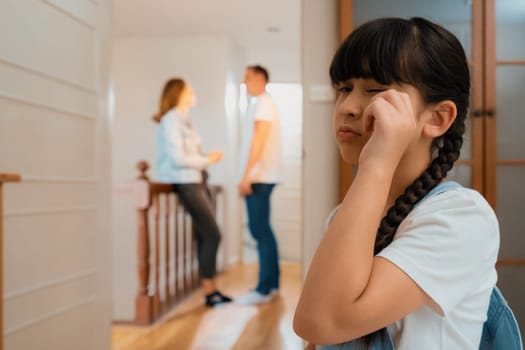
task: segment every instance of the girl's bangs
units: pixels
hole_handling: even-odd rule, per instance
[[[382,84],[403,83],[411,83],[408,60],[409,56],[407,41],[409,41],[411,29],[409,24],[397,21],[392,21],[380,24],[372,22],[367,26],[363,26],[353,32],[340,47],[334,57],[330,69],[330,76],[333,84],[336,85],[353,78],[373,79]]]

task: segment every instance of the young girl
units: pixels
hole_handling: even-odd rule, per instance
[[[232,299],[219,292],[216,287],[215,280],[217,251],[220,240],[220,231],[216,222],[211,201],[203,181],[203,172],[208,166],[222,160],[222,151],[213,151],[207,154],[201,152],[201,138],[192,126],[189,116],[189,110],[195,105],[195,97],[190,85],[181,79],[176,78],[170,80],[165,84],[160,101],[159,112],[152,118],[160,124],[157,133],[157,181],[162,182],[172,183],[179,199],[192,217],[195,229],[199,267],[199,271],[205,295],[205,305],[212,306],[233,301]]]
[[[298,335],[315,344],[344,344],[333,348],[387,349],[382,344],[393,343],[396,349],[478,349],[491,294],[497,279],[495,267],[499,246],[499,229],[495,213],[479,193],[444,180],[460,153],[468,110],[470,81],[467,59],[459,41],[445,29],[422,18],[405,19],[387,18],[369,22],[356,29],[337,50],[330,69],[331,79],[338,92],[333,123],[337,143],[344,162],[358,165],[357,175],[331,221],[312,261],[295,314],[294,327]]]

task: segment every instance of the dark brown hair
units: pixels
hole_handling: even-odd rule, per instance
[[[269,74],[267,69],[260,65],[251,65],[253,66],[248,66],[247,69],[251,69],[252,70],[256,73],[264,76],[266,83],[270,82],[269,81]]]
[[[159,122],[166,113],[171,109],[177,106],[180,100],[180,97],[186,85],[185,81],[179,78],[174,78],[169,80],[165,83],[159,103],[159,111],[152,117],[154,121]]]
[[[420,200],[445,177],[459,156],[465,129],[465,121],[468,111],[470,87],[470,77],[468,65],[464,50],[457,38],[443,27],[422,18],[413,18],[409,20],[397,18],[382,18],[365,23],[352,32],[341,45],[334,56],[330,69],[330,76],[334,86],[351,78],[371,78],[383,84],[402,83],[411,85],[417,88],[426,104],[436,103],[445,100],[453,100],[457,109],[456,119],[444,135],[434,140],[430,152],[435,155],[427,168],[396,200],[382,219],[378,229],[375,243],[374,254],[378,253],[391,243],[398,227],[415,205]],[[385,339],[385,328],[362,338],[363,344],[366,348],[379,337]]]

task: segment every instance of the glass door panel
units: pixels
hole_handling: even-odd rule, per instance
[[[497,114],[496,118],[497,128],[497,156],[498,160],[514,160],[523,159],[525,164],[525,107],[524,103],[525,99],[525,64],[523,65],[499,65],[496,70],[496,98]]]
[[[525,187],[523,183],[525,176],[525,114],[523,104],[525,97],[525,0],[486,0],[490,6],[495,6],[495,52],[487,52],[486,54],[496,58],[495,66],[487,68],[487,74],[495,76],[495,84],[487,84],[486,91],[488,101],[487,106],[490,112],[495,101],[494,113],[488,113],[486,121],[488,139],[496,138],[487,145],[489,149],[495,148],[487,157],[487,174],[495,173],[495,179],[487,180],[487,188],[495,193],[497,215],[500,222],[501,242],[499,258],[499,285],[516,315],[523,335],[525,331],[525,304],[523,300],[525,293],[525,242],[523,214],[525,210]]]
[[[525,166],[499,165],[497,173],[498,218],[500,223],[501,240],[500,247],[500,257],[503,259],[525,259],[525,245],[524,222],[523,216],[525,212],[525,186],[522,185],[525,178]]]
[[[525,1],[521,0],[498,0],[495,5],[496,21],[496,56],[498,61],[521,60],[525,60]]]
[[[453,165],[455,166],[449,171],[447,178],[447,180],[450,180],[455,181],[461,184],[466,187],[471,187],[472,185],[472,180],[471,182],[472,175],[471,166],[462,164],[461,163]]]

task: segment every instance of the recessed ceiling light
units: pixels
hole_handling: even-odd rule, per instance
[[[272,33],[277,33],[281,31],[281,29],[279,27],[275,26],[269,26],[265,29],[269,32]]]

